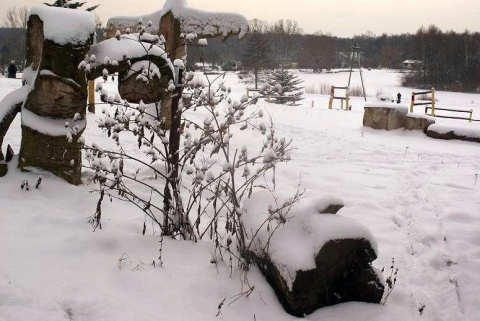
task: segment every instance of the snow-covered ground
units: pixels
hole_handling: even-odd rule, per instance
[[[352,98],[352,112],[337,109],[327,110],[328,96],[307,94],[300,107],[268,104],[262,100],[257,104],[272,116],[279,135],[292,138],[296,147],[288,164],[277,169],[277,185],[280,190],[290,190],[300,182],[310,199],[328,194],[341,197],[346,205],[338,214],[354,218],[369,228],[378,240],[379,256],[373,266],[389,268],[392,257],[399,271],[397,283],[385,306],[352,302],[319,310],[304,319],[309,321],[332,320],[402,321],[406,320],[475,321],[480,315],[480,185],[477,181],[480,170],[480,143],[434,140],[419,132],[373,130],[362,126],[364,98]],[[43,181],[38,190],[33,187],[40,174],[19,172],[11,162],[7,176],[0,179],[0,320],[76,320],[80,321],[101,320],[298,320],[282,310],[273,292],[255,267],[248,272],[248,281],[256,287],[250,296],[235,300],[243,291],[240,271],[229,272],[227,266],[210,264],[212,245],[207,242],[194,243],[165,240],[163,247],[163,268],[153,267],[150,263],[158,257],[159,239],[152,228],[142,237],[143,217],[133,206],[117,201],[106,203],[103,212],[103,230],[93,231],[87,220],[95,211],[97,196],[90,192],[94,185],[71,186],[48,174],[42,173]],[[399,87],[399,72],[372,69],[363,73],[369,102],[378,91],[396,96],[401,91],[404,101],[408,101],[412,89]],[[473,109],[474,118],[480,119],[480,95],[458,93],[436,92],[437,107]],[[349,73],[321,74],[298,73],[307,85],[327,83],[345,87]],[[96,126],[96,115],[89,114],[85,138],[101,143],[107,139]],[[9,143],[18,153],[20,141],[20,120],[18,116],[5,139],[4,148]],[[0,79],[0,99],[21,85],[20,80]],[[246,92],[234,74],[227,77],[235,95],[239,97]],[[480,130],[480,124],[441,119],[441,123],[459,125]],[[31,188],[28,192],[19,187],[24,179],[29,181]],[[352,85],[361,83],[358,74],[353,74]],[[217,306],[225,298],[225,303],[217,317]],[[114,89],[115,83],[109,82],[107,86]]]

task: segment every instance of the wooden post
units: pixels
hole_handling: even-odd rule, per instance
[[[330,97],[329,102],[328,109],[332,109],[333,105],[334,90],[334,86],[331,86]]]
[[[160,24],[162,34],[166,41],[165,46],[165,50],[169,56],[169,58],[173,61],[176,59],[182,59],[186,52],[183,38],[179,37],[182,33],[180,21],[174,17],[173,13],[170,11],[163,15]]]
[[[431,116],[435,116],[435,88],[432,87],[431,92],[431,101],[432,105]]]
[[[172,62],[177,59],[182,59],[186,53],[186,48],[183,40],[180,36],[182,32],[181,27],[180,21],[174,17],[173,13],[170,11],[163,15],[161,19],[160,26],[161,32],[165,39],[165,50]],[[163,99],[162,103],[161,114],[161,118],[165,120],[164,128],[169,129],[171,125],[172,102],[171,104],[172,97],[170,93]]]
[[[349,102],[349,88],[347,85],[346,90],[346,110],[350,110],[349,105],[350,107]]]
[[[312,100],[311,104],[311,108],[315,107],[314,106],[314,100]]]
[[[94,80],[89,80],[88,83],[88,112],[95,113],[95,85]]]
[[[413,113],[413,109],[415,100],[415,92],[412,92],[411,97],[410,113]]]
[[[175,89],[172,96],[168,101],[169,105],[168,106],[172,111],[169,116],[171,117],[169,122],[170,126],[170,131],[168,148],[167,152],[170,163],[168,163],[168,170],[170,174],[167,179],[167,182],[164,187],[164,212],[165,210],[164,219],[164,233],[168,235],[173,232],[173,230],[178,226],[173,226],[172,222],[175,218],[170,217],[172,205],[170,201],[173,199],[176,201],[175,208],[180,209],[182,208],[181,203],[178,203],[180,199],[179,196],[179,186],[178,182],[179,172],[179,158],[181,118],[182,111],[178,110],[179,102],[182,96],[183,86],[179,85]],[[186,222],[178,222],[181,229]],[[180,214],[179,219],[183,218]]]
[[[473,121],[472,120],[473,114],[473,109],[470,110],[469,122]]]

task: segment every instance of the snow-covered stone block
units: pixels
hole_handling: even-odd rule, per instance
[[[373,103],[369,103],[365,105],[364,110],[363,126],[370,127],[374,129],[379,129],[392,130],[405,127],[406,116],[408,112],[408,106],[400,104],[392,103],[388,101],[380,101]]]

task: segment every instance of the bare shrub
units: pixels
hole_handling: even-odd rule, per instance
[[[377,89],[375,96],[377,98],[381,96],[385,95],[385,91],[381,88],[379,89]]]
[[[422,95],[418,95],[414,98],[417,100],[427,101],[431,101],[432,99],[431,95],[427,94],[420,94]]]
[[[349,95],[353,97],[363,97],[363,90],[361,86],[353,86],[349,88]]]
[[[244,254],[252,242],[247,236],[242,223],[242,200],[260,188],[275,189],[275,169],[277,165],[290,159],[291,140],[278,136],[272,120],[264,120],[263,111],[254,105],[257,99],[250,99],[245,95],[238,101],[230,97],[231,89],[224,84],[225,73],[211,80],[207,78],[208,84],[198,82],[193,72],[188,72],[176,86],[171,82],[168,89],[172,94],[172,127],[166,131],[158,103],[132,105],[118,98],[104,101],[111,107],[105,108],[98,122],[99,126],[115,143],[115,148],[104,148],[95,143],[88,144],[81,137],[86,160],[85,166],[91,173],[93,182],[98,184],[99,199],[96,212],[90,221],[96,227],[101,227],[101,208],[103,199],[117,199],[129,202],[135,206],[160,229],[162,238],[168,236],[178,239],[211,239],[215,244],[216,250],[215,257],[222,259],[227,255],[231,266],[233,261],[248,269],[248,259]],[[247,147],[234,142],[242,133],[257,135]],[[130,153],[122,146],[133,138],[137,143],[139,153]],[[141,78],[136,79],[149,83],[151,79],[150,67],[146,64]],[[304,191],[298,191],[286,206],[290,207],[302,197]],[[256,182],[260,179],[272,181],[273,187]],[[96,86],[104,98],[109,96],[101,86]],[[143,234],[147,225],[143,221]],[[162,264],[160,255],[158,264]]]
[[[310,94],[329,95],[330,95],[331,85],[331,84],[323,82],[318,85],[313,85],[315,84],[305,86],[305,93]]]

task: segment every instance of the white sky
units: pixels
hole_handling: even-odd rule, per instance
[[[291,1],[281,0],[187,0],[190,7],[211,11],[223,11],[236,12],[244,15],[248,19],[258,18],[272,22],[279,19],[289,19],[296,20],[306,33],[312,33],[319,30],[325,33],[329,32],[334,36],[348,37],[370,31],[377,35],[384,33],[390,34],[413,33],[421,26],[435,25],[444,31],[453,30],[461,32],[467,29],[471,31],[480,31],[480,0],[341,0],[295,0]],[[96,10],[105,25],[109,17],[121,15],[138,15],[151,13],[163,7],[164,0],[88,0],[84,7],[101,4]],[[53,0],[0,0],[0,22],[3,22],[6,9],[15,6],[25,5],[29,7],[47,2],[52,4]]]

